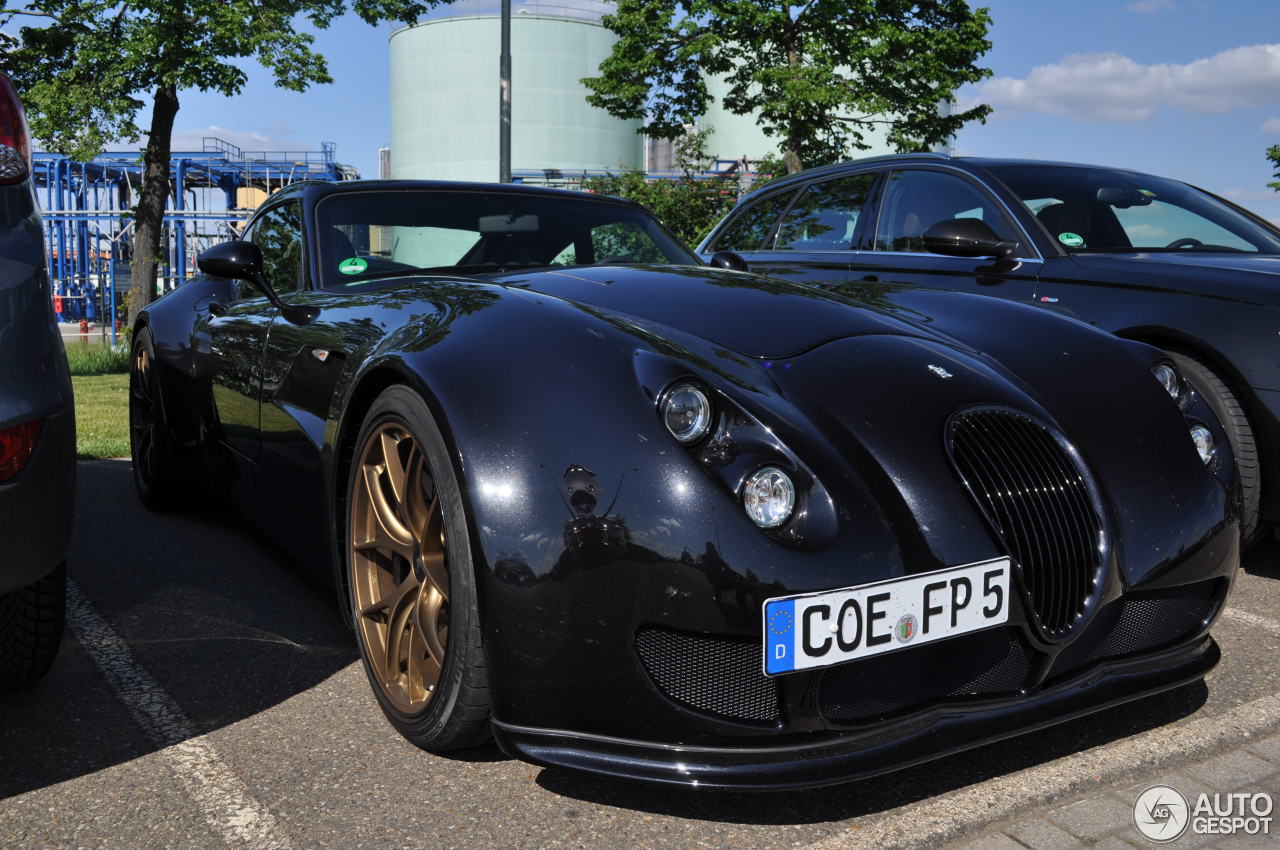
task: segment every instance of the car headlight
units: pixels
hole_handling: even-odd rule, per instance
[[[795,486],[787,473],[776,467],[764,467],[751,475],[747,480],[743,493],[743,505],[749,517],[761,528],[775,528],[785,523],[791,516],[795,506],[796,496]]]
[[[1190,408],[1194,400],[1193,392],[1173,364],[1167,361],[1161,361],[1152,367],[1152,374],[1181,410],[1185,412]]]
[[[686,445],[698,442],[710,431],[713,420],[713,412],[711,402],[703,391],[693,384],[681,383],[674,386],[665,393],[661,405],[661,413],[664,424],[675,439]]]
[[[1215,455],[1215,446],[1212,434],[1206,426],[1197,423],[1190,428],[1190,436],[1203,463],[1207,464],[1211,463]]]

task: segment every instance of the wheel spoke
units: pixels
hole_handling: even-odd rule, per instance
[[[385,549],[395,553],[408,560],[412,560],[414,539],[411,533],[401,522],[394,507],[388,502],[380,480],[379,467],[367,464],[363,468],[363,487],[373,514],[370,535],[363,540],[356,541],[356,549]]]
[[[400,660],[406,656],[408,649],[405,645],[408,640],[412,616],[421,591],[416,578],[411,574],[397,589],[394,597],[387,606],[386,640],[383,649],[383,677],[388,686],[393,687],[403,674],[400,665]]]
[[[446,599],[433,587],[426,587],[423,591],[415,611],[416,617],[416,626],[433,658],[442,663],[446,655],[440,635],[440,614]]]

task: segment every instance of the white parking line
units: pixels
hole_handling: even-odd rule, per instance
[[[158,754],[163,758],[203,813],[208,822],[229,844],[261,850],[288,850],[289,842],[275,833],[276,823],[272,814],[254,799],[235,775],[224,765],[212,744],[197,735],[195,727],[176,702],[152,675],[143,668],[127,645],[106,623],[81,593],[74,582],[68,582],[68,624],[83,648],[97,666],[138,723],[160,749]]]

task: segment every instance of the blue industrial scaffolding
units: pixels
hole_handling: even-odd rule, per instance
[[[123,293],[132,286],[130,259],[133,223],[131,210],[145,170],[138,151],[104,152],[89,162],[78,162],[60,154],[35,153],[34,178],[43,213],[47,255],[56,314],[61,322],[96,324],[114,340],[117,306]],[[356,171],[335,161],[336,144],[324,142],[320,151],[245,151],[219,138],[205,137],[202,151],[173,151],[170,162],[171,183],[162,235],[163,261],[157,287],[162,292],[169,291],[195,272],[195,257],[207,245],[233,237],[237,225],[252,213],[252,206],[241,206],[243,189],[257,189],[265,195],[301,179],[334,181],[358,178]]]

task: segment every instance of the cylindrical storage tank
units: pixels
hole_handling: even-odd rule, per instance
[[[416,25],[398,30],[390,36],[391,168],[393,177],[491,181],[498,180],[500,18],[496,2],[453,3]],[[582,78],[597,75],[600,62],[608,56],[617,37],[600,24],[600,15],[611,7],[594,0],[565,0],[559,5],[525,2],[517,4],[511,27],[512,79],[512,169],[559,172],[605,169],[616,170],[642,167],[643,145],[638,121],[622,121],[587,103]]]
[[[707,76],[706,81],[707,89],[713,100],[702,119],[702,129],[712,128],[713,132],[709,140],[709,147],[721,160],[741,160],[744,156],[753,161],[771,157],[781,159],[782,136],[778,135],[767,136],[757,123],[757,116],[753,114],[736,115],[724,107],[723,98],[730,88],[730,81],[727,77]],[[851,147],[847,152],[848,158],[858,158],[895,153],[887,139],[888,131],[885,125],[873,125],[864,131],[864,143],[870,145],[870,149],[858,150]],[[810,166],[823,163],[805,163]]]

